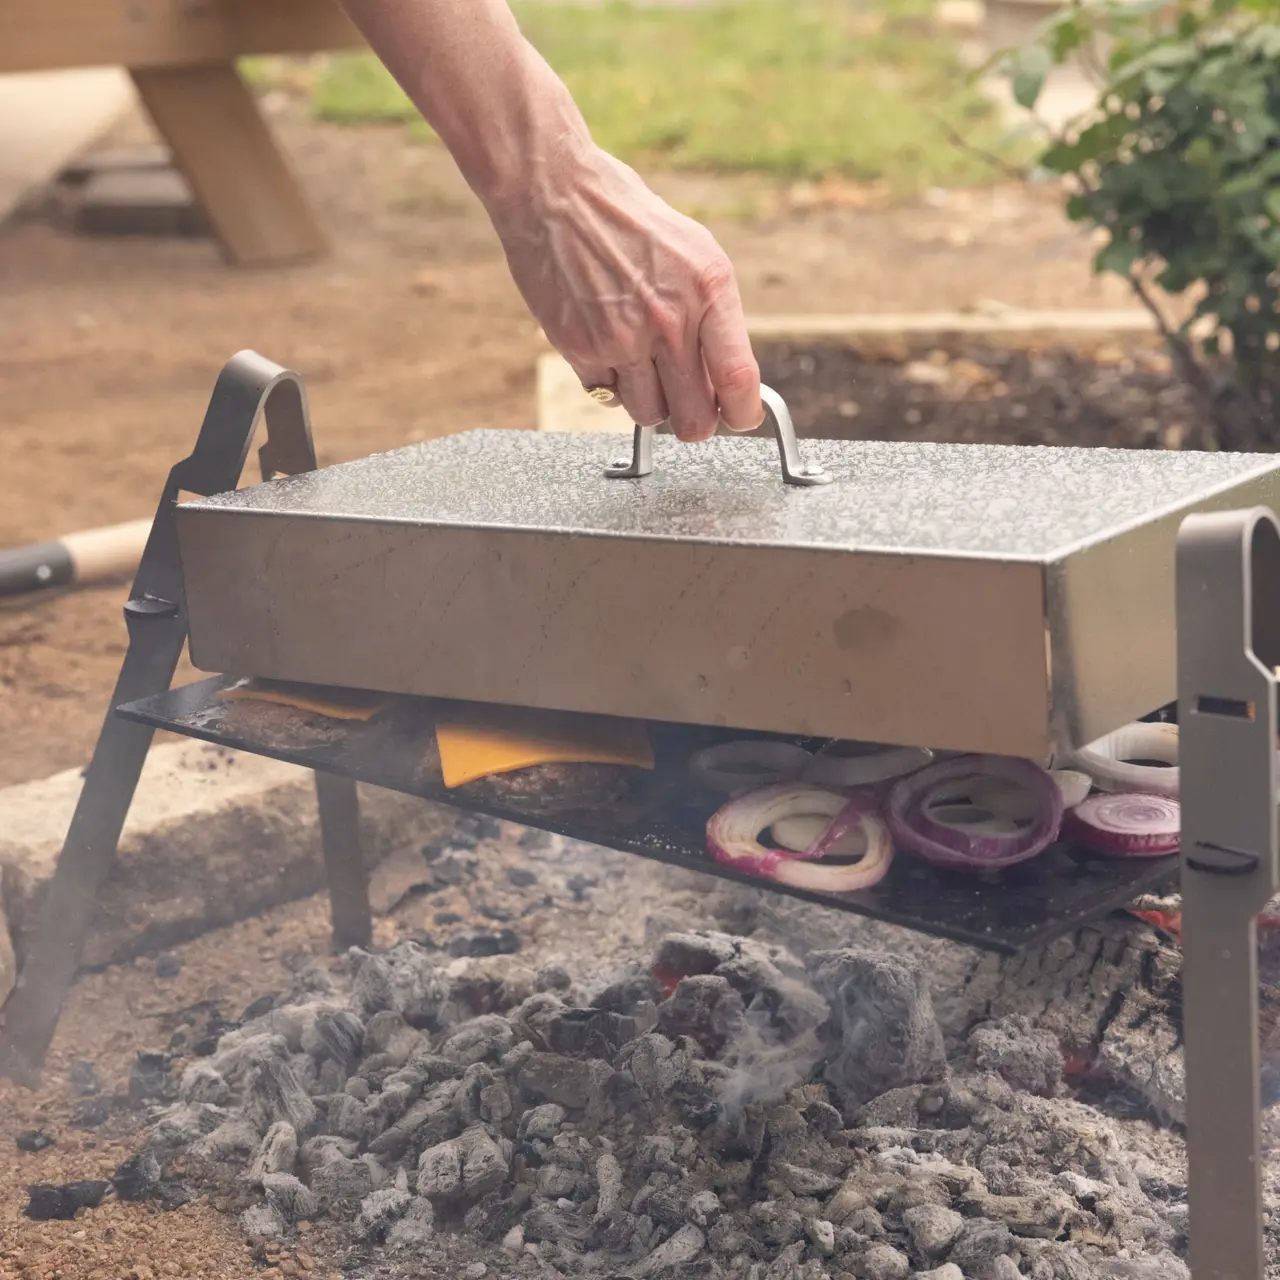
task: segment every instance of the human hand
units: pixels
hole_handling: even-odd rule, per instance
[[[696,442],[713,436],[720,416],[733,431],[751,431],[763,422],[759,371],[747,334],[742,304],[730,261],[707,229],[668,206],[628,167],[591,144],[565,138],[565,155],[547,165],[534,189],[491,213],[517,286],[554,347],[566,358],[586,388],[612,388],[636,424],[652,427],[668,420],[679,439]]]

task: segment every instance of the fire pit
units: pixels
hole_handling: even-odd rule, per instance
[[[1074,750],[1179,695],[1192,1269],[1262,1277],[1254,917],[1276,888],[1274,668],[1280,663],[1278,463],[1270,457],[808,442],[800,455],[783,403],[768,395],[777,442],[719,440],[700,455],[636,432],[633,456],[610,464],[604,440],[477,432],[315,473],[300,382],[248,353],[224,370],[194,454],[174,469],[128,609],[132,644],[21,987],[5,1013],[8,1063],[41,1058],[151,733],[157,726],[316,768],[337,941],[357,945],[339,987],[319,986],[223,1037],[211,1059],[184,1072],[181,1101],[152,1137],[220,1161],[243,1151],[265,1196],[244,1225],[269,1238],[327,1205],[357,1209],[356,1236],[405,1244],[452,1220],[579,1269],[656,1277],[724,1258],[732,1276],[768,1261],[770,1278],[846,1256],[858,1275],[904,1280],[910,1270],[1006,1280],[1024,1263],[1038,1277],[1175,1275],[1177,1226],[1141,1207],[1109,1205],[1107,1186],[1174,1196],[1113,1161],[1120,1144],[1056,1098],[1063,1064],[1044,1036],[1017,1018],[972,1031],[951,1073],[920,965],[848,948],[797,958],[706,937],[669,941],[619,989],[564,1000],[553,985],[481,1010],[412,946],[385,957],[368,954],[369,908],[356,846],[355,778],[454,803],[468,794],[431,755],[431,734],[476,703],[615,717],[647,726],[654,759],[644,782],[600,801],[479,790],[467,804],[495,816],[758,885],[740,856],[711,861],[683,770],[699,745],[724,741],[724,725],[803,753],[814,739],[855,739],[1037,758]],[[793,875],[765,882],[803,899],[1001,951],[1047,942],[1169,880],[1175,859],[1101,860],[1068,845],[983,880],[903,861],[869,887],[836,895]],[[245,719],[227,677],[166,691],[187,636],[203,669],[377,692],[375,711],[339,707],[319,733],[291,712]],[[266,404],[265,474],[291,478],[236,492],[254,416]],[[1098,1221],[1132,1257],[1088,1270]],[[1007,1138],[1011,1117],[1048,1172],[1020,1172]],[[640,1140],[635,1118],[662,1114],[675,1128]]]

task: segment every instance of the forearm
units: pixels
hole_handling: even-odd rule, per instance
[[[588,130],[568,92],[549,66],[524,38],[505,0],[340,0],[373,49],[449,149],[468,183],[495,216],[514,199],[527,199],[556,178],[554,174],[590,143]]]

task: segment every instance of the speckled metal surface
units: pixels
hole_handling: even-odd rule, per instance
[[[829,467],[837,481],[823,489],[793,489],[781,482],[776,446],[770,441],[722,437],[691,447],[665,437],[655,441],[655,471],[641,480],[608,480],[602,469],[621,452],[618,436],[488,431],[473,431],[203,500],[191,506],[256,513],[622,536],[861,551],[892,551],[1050,560],[1279,468],[1280,459],[1268,455],[808,440],[800,442],[804,461]]]
[[[791,889],[714,863],[705,850],[705,821],[724,798],[690,784],[687,756],[715,732],[659,723],[649,726],[658,768],[651,774],[639,772],[631,795],[604,805],[583,801],[550,814],[522,809],[517,801],[480,804],[444,787],[437,770],[425,772],[434,733],[429,705],[413,700],[379,714],[366,724],[317,721],[333,728],[311,743],[277,741],[268,733],[255,733],[228,715],[229,704],[216,697],[221,680],[190,685],[119,709],[124,718],[464,808],[476,807],[494,816],[688,869],[777,891],[835,909],[878,918],[912,929],[1005,953],[1046,943],[1177,878],[1178,858],[1107,860],[1060,843],[1028,862],[988,876],[942,872],[907,856],[898,856],[884,880],[869,889],[841,894]]]

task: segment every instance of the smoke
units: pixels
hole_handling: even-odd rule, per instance
[[[779,975],[766,989],[757,993],[746,1008],[743,1024],[723,1057],[728,1069],[718,1090],[718,1100],[726,1119],[734,1123],[748,1105],[777,1103],[793,1089],[809,1080],[826,1052],[818,1030],[831,1014],[828,1004],[805,983]]]

